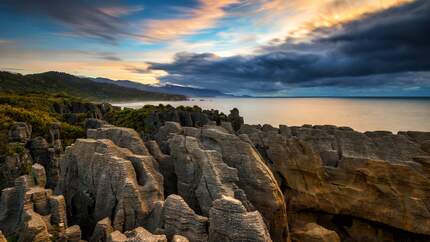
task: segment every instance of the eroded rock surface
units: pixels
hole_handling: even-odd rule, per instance
[[[107,241],[110,242],[166,242],[168,241],[165,235],[154,235],[142,227],[137,227],[131,231],[127,231],[123,234],[119,231],[115,231],[109,235]]]
[[[210,210],[209,221],[209,242],[226,241],[236,242],[245,241],[256,241],[267,242],[272,241],[268,231],[261,215],[258,211],[248,212],[239,200],[229,197],[223,197],[216,200]]]
[[[406,134],[395,135],[389,132],[369,132],[365,134],[353,131],[349,128],[339,128],[332,126],[316,126],[292,127],[290,132],[281,132],[277,129],[264,131],[260,128],[247,126],[242,128],[238,133],[247,134],[276,175],[288,201],[290,212],[307,211],[319,211],[330,214],[338,214],[356,217],[383,224],[412,233],[430,235],[430,214],[429,210],[430,182],[428,155],[415,140],[420,138],[413,138]],[[414,137],[427,137],[423,133]],[[420,142],[425,143],[425,138]]]
[[[112,221],[112,226],[115,230],[126,231],[137,227],[152,224],[151,213],[156,206],[157,202],[164,200],[163,189],[163,178],[158,171],[158,165],[152,156],[146,155],[147,151],[142,141],[135,142],[139,137],[133,136],[135,140],[127,141],[122,137],[131,137],[127,129],[117,129],[113,127],[109,127],[93,131],[93,137],[101,137],[110,139],[79,139],[71,146],[67,148],[61,163],[61,177],[57,192],[65,195],[69,215],[75,223],[82,226],[85,238],[90,236],[97,222],[107,217]],[[128,142],[132,142],[131,149],[118,147],[111,139],[124,147],[128,147]],[[131,152],[137,151],[139,154]]]
[[[7,188],[2,191],[0,203],[0,229],[4,232],[6,236],[17,238],[18,241],[49,241],[54,238],[60,239],[67,239],[68,233],[66,210],[64,197],[61,195],[56,196],[52,194],[52,190],[43,188],[46,183],[45,171],[42,166],[38,164],[34,164],[32,168],[31,176],[25,175],[17,178],[14,187]],[[78,241],[81,239],[79,231],[79,236],[75,236],[69,241]],[[73,231],[80,230],[79,226],[74,226]]]
[[[172,236],[176,234],[184,236],[192,242],[202,242],[207,241],[208,237],[207,231],[208,223],[208,218],[201,216],[196,214],[180,196],[176,195],[171,195],[165,200],[162,215],[162,228],[167,236],[171,238]]]

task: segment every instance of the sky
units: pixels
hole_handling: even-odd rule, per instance
[[[59,71],[81,76],[109,78],[115,80],[125,80],[158,85],[169,84],[214,89],[234,95],[269,96],[430,96],[430,1],[426,0],[140,0],[33,0],[0,0],[0,70],[26,74],[50,71]]]

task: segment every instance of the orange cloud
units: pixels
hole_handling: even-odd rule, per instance
[[[143,29],[144,35],[143,39],[147,41],[168,40],[181,36],[193,34],[197,32],[214,26],[218,20],[226,15],[225,8],[226,7],[233,4],[239,3],[239,0],[200,0],[200,4],[198,8],[192,9],[185,12],[186,18],[179,18],[163,20],[150,20],[144,23]]]
[[[414,0],[323,0],[260,0],[260,7],[257,11],[264,14],[265,18],[259,19],[266,24],[270,21],[273,24],[277,24],[279,27],[276,32],[271,35],[268,39],[275,38],[281,38],[287,36],[291,38],[300,39],[304,39],[309,38],[313,30],[320,28],[332,28],[360,18],[364,15],[373,13],[413,1]],[[275,17],[278,21],[273,21]]]

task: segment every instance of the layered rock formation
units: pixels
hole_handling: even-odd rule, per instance
[[[65,196],[69,214],[73,223],[79,224],[83,229],[85,237],[90,236],[97,222],[107,217],[112,221],[112,227],[122,232],[141,226],[151,226],[151,214],[159,201],[163,201],[163,178],[158,171],[158,165],[152,156],[146,155],[147,151],[142,141],[133,130],[108,126],[93,130],[88,130],[88,136],[96,138],[100,137],[103,139],[79,139],[71,146],[67,148],[61,163],[61,178],[56,191]]]
[[[31,176],[27,175],[18,177],[15,182],[15,186],[3,190],[0,202],[0,229],[7,237],[16,239],[18,241],[48,241],[52,240],[67,241],[78,241],[81,239],[79,226],[68,227],[65,201],[62,195],[53,195],[52,190],[44,188],[46,181],[46,177],[44,167],[38,164],[34,164],[32,168]],[[71,231],[74,231],[75,236],[70,237]]]
[[[259,210],[274,240],[279,241],[288,240],[288,230],[286,210],[283,196],[273,175],[260,156],[246,137],[241,138],[229,132],[222,127],[210,125],[199,128],[182,127],[178,124],[172,123],[167,123],[159,132],[158,137],[170,137],[168,144],[171,158],[173,160],[177,181],[178,194],[182,196],[189,206],[207,217],[214,201],[225,196],[238,199],[248,211]]]
[[[430,241],[430,132],[401,132],[394,134],[384,131],[360,133],[346,127],[316,126],[289,127],[285,125],[275,128],[269,125],[245,125],[237,110],[233,110],[227,118],[213,122],[206,112],[207,120],[191,113],[188,121],[179,116],[163,117],[157,127],[158,131],[150,135],[140,134],[132,129],[113,126],[94,118],[86,119],[87,138],[78,140],[67,148],[63,156],[59,124],[52,123],[46,137],[31,137],[31,127],[24,123],[16,123],[8,134],[10,147],[17,152],[8,155],[8,162],[2,162],[0,172],[10,188],[2,189],[0,203],[0,242],[7,237],[21,241],[78,241],[82,239],[93,242],[118,241],[169,241],[184,242],[295,241],[300,242],[327,241]],[[141,137],[155,139],[143,141]],[[55,192],[44,187],[55,188]]]
[[[353,233],[347,230],[358,223],[379,224],[385,235],[378,240],[387,240],[402,236],[424,239],[425,235],[430,236],[430,220],[429,203],[430,191],[429,154],[421,148],[426,142],[429,133],[421,133],[422,143],[405,133],[394,135],[388,132],[376,132],[360,133],[348,128],[339,128],[332,126],[309,126],[288,128],[284,125],[280,130],[244,125],[239,132],[248,135],[278,178],[289,205],[290,220],[300,219],[304,216],[311,221],[324,224],[337,230],[344,239],[360,241],[368,235],[365,229],[360,233]]]

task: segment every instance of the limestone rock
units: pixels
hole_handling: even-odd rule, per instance
[[[31,137],[32,129],[31,125],[28,124],[24,122],[15,122],[10,129],[8,135],[9,142],[19,142],[24,143],[28,141]]]
[[[223,162],[221,154],[218,151],[201,149],[198,140],[194,137],[188,136],[176,135],[168,141],[171,148],[171,156],[175,163],[175,169],[178,179],[178,192],[191,207],[201,212],[207,216],[214,200],[220,198],[224,195],[233,197],[237,194],[243,195],[241,198],[245,204],[250,204],[244,195],[243,190],[239,189],[236,184],[239,180],[237,170],[228,166]]]
[[[298,230],[293,230],[291,233],[292,241],[295,242],[340,242],[340,239],[336,232],[326,229],[323,227],[315,223],[307,223],[302,229]]]
[[[165,200],[162,215],[162,227],[166,235],[170,237],[176,234],[184,236],[192,242],[207,241],[208,236],[207,233],[207,225],[208,219],[205,217],[196,214],[179,195],[171,195]]]
[[[44,167],[42,165],[35,163],[32,167],[32,173],[31,171],[32,176],[35,181],[36,185],[37,185],[44,188],[46,184],[46,176]]]
[[[65,232],[64,234],[64,238],[69,242],[79,242],[81,239],[81,231],[79,226],[77,225],[73,225],[75,226],[68,227]]]
[[[21,152],[15,154],[4,157],[4,161],[0,163],[0,189],[2,189],[13,186],[16,178],[29,172],[33,163],[33,160],[29,151],[24,148],[24,144],[20,143],[9,143],[8,145],[11,150],[17,150]]]
[[[152,156],[134,154],[129,149],[117,147],[110,139],[79,139],[71,146],[67,147],[65,154],[61,162],[61,178],[57,189],[58,193],[64,194],[72,223],[80,225],[85,238],[90,236],[96,222],[107,217],[111,219],[113,228],[120,231],[126,231],[150,223],[149,217],[157,202],[163,200],[163,178],[158,172],[156,162]]]
[[[157,142],[153,140],[150,140],[145,143],[149,151],[154,158],[158,161],[160,173],[163,175],[164,179],[164,189],[165,195],[166,197],[171,194],[177,193],[177,177],[175,173],[174,162],[170,156],[163,153],[162,152]]]
[[[145,146],[144,142],[143,142],[138,133],[134,130],[129,128],[116,127],[111,125],[109,126],[104,126],[100,128],[96,129],[91,129],[87,130],[87,137],[95,139],[109,139],[115,144],[120,147],[128,149],[134,153],[140,155],[149,155],[149,153]]]
[[[109,236],[113,231],[113,230],[110,219],[107,217],[103,219],[99,221],[98,221],[96,225],[92,235],[89,241],[92,242],[105,242]]]
[[[18,241],[26,242],[27,241],[41,242],[50,241],[51,236],[48,232],[48,229],[41,215],[35,212],[31,209],[26,209],[22,214],[22,220],[21,225],[19,231]]]
[[[288,202],[290,212],[311,211],[330,214],[350,216],[387,225],[395,228],[414,233],[430,235],[430,214],[428,210],[428,204],[430,181],[426,159],[426,152],[421,149],[420,145],[406,135],[394,135],[389,132],[374,132],[360,133],[347,128],[338,128],[334,126],[306,126],[304,127],[291,127],[292,137],[288,137],[274,132],[263,132],[259,130],[241,130],[249,136],[275,174]]]
[[[213,206],[210,210],[209,221],[209,242],[226,241],[236,242],[243,241],[263,241],[265,242],[272,241],[268,231],[261,215],[258,211],[251,212],[247,212],[245,208],[240,201],[230,197],[222,197],[214,202]]]
[[[154,235],[145,229],[141,227],[138,227],[131,231],[128,231],[123,234],[121,232],[117,231],[114,232],[109,235],[107,241],[110,242],[167,242],[167,239],[165,235]]]
[[[87,118],[86,120],[85,118],[84,124],[85,130],[91,129],[95,129],[102,128],[105,124],[106,126],[107,122],[103,120],[91,118]]]
[[[286,241],[288,238],[288,229],[286,207],[283,195],[273,174],[257,151],[247,138],[227,133],[224,129],[221,129],[216,126],[208,126],[203,128],[200,140],[204,148],[210,150],[216,150],[222,154],[223,161],[229,166],[237,169],[239,180],[237,183],[238,187],[244,191],[247,198],[250,202],[263,216],[273,240],[278,241]]]

